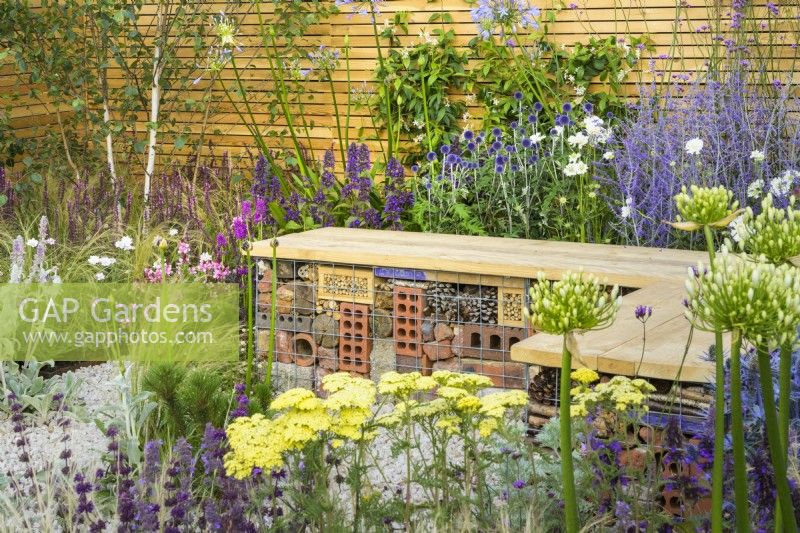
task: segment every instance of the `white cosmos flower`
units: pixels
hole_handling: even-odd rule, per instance
[[[757,150],[753,150],[750,155],[750,159],[754,161],[755,162],[763,162],[765,159],[765,154],[763,151]]]
[[[574,148],[581,149],[588,143],[589,139],[583,132],[579,132],[575,134],[568,137],[567,141],[570,146]]]
[[[685,150],[687,154],[691,155],[695,155],[699,154],[702,150],[704,146],[704,141],[699,138],[693,138],[685,142]]]
[[[101,260],[99,256],[95,255],[89,256],[88,263],[91,265],[95,266],[99,264]]]
[[[134,249],[133,244],[133,239],[129,236],[124,236],[118,240],[114,243],[116,248],[126,251],[130,251]]]
[[[32,248],[34,248],[38,247],[39,243],[39,241],[38,240],[34,238],[31,238],[26,241],[26,245]]]
[[[106,277],[104,273],[102,272],[97,272],[95,275],[95,279],[98,281],[103,281],[105,278]]]
[[[603,159],[607,160],[609,161],[614,159],[615,157],[615,155],[613,151],[608,151],[603,154]]]

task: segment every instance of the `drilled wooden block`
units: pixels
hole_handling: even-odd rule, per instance
[[[397,356],[416,357],[422,357],[422,329],[423,310],[425,305],[423,289],[409,287],[395,286],[393,299],[394,315],[394,329],[395,349]]]
[[[498,324],[508,326],[522,327],[525,323],[523,312],[524,306],[524,291],[521,289],[500,287],[498,295]]]
[[[374,278],[372,270],[347,267],[318,266],[317,273],[317,300],[333,300],[343,302],[367,304],[372,304],[374,299]]]
[[[340,306],[339,333],[339,370],[364,374],[369,374],[370,366],[370,354],[372,347],[372,340],[369,335],[369,322],[370,310],[368,305],[342,302]]]

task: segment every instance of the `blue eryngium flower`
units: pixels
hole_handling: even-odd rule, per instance
[[[440,150],[441,150],[442,154],[446,154],[450,153],[451,149],[450,145],[443,145]]]
[[[492,131],[493,136],[497,138],[502,136],[502,131],[499,127],[495,127]]]
[[[411,170],[413,173],[417,173],[419,170],[419,165],[415,164],[411,166]]]
[[[565,126],[569,125],[570,121],[569,117],[567,115],[563,114],[558,114],[555,120],[556,125],[561,126]]]
[[[528,122],[532,124],[536,122],[537,118],[538,117],[534,114],[529,114],[528,117]]]
[[[537,102],[534,103],[533,107],[535,112],[539,112],[543,110],[543,106],[544,107],[542,103],[537,101]]]
[[[569,113],[572,109],[572,105],[569,103],[564,103],[562,106],[562,111],[565,113]]]
[[[426,155],[426,157],[429,162],[433,162],[437,160],[437,155],[435,152],[431,151]]]
[[[523,99],[523,95],[522,92],[518,91],[516,91],[513,96],[515,100],[520,101]]]
[[[586,102],[583,106],[584,111],[587,113],[591,114],[593,111],[593,104],[589,103],[591,102]]]
[[[466,149],[469,151],[474,151],[476,148],[476,144],[473,142],[471,142],[466,145]]]
[[[464,139],[470,141],[468,140],[472,140],[474,137],[474,133],[470,130],[465,130],[463,134]]]
[[[527,149],[532,147],[532,140],[531,142],[530,138],[524,138],[522,141],[522,146]]]

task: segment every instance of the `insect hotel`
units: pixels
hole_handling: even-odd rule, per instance
[[[617,375],[636,376],[650,380],[658,390],[650,398],[650,422],[657,423],[668,413],[677,413],[689,425],[711,401],[705,385],[713,378],[712,364],[703,358],[713,340],[713,334],[691,330],[683,309],[683,285],[688,268],[706,256],[695,252],[634,247],[340,228],[325,228],[281,237],[277,249],[277,285],[272,287],[270,269],[272,250],[269,240],[254,243],[253,254],[262,259],[257,292],[258,352],[265,359],[268,347],[272,294],[276,290],[275,382],[282,389],[300,386],[317,388],[323,375],[343,370],[376,380],[386,371],[431,373],[439,369],[484,374],[499,388],[528,389],[530,400],[527,420],[535,428],[556,414],[562,338],[530,330],[523,314],[530,286],[541,271],[549,279],[558,279],[565,271],[582,269],[621,287],[624,299],[615,323],[607,329],[579,335],[572,364],[592,368],[603,376]],[[650,305],[654,310],[646,325],[647,342],[643,344],[643,324],[633,315],[636,305]]]

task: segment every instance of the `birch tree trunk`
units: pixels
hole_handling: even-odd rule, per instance
[[[147,163],[145,171],[144,192],[144,202],[146,206],[149,202],[151,183],[155,164],[157,135],[159,112],[161,97],[161,93],[160,80],[163,69],[162,60],[162,43],[161,34],[163,30],[164,18],[161,3],[157,15],[157,26],[155,43],[154,48],[151,91],[150,114],[148,125],[149,134]]]

